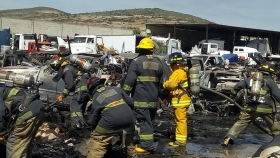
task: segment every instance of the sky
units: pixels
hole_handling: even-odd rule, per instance
[[[146,8],[159,8],[193,15],[219,24],[243,27],[262,29],[269,30],[280,31],[280,0],[46,0],[0,0],[0,10],[13,9],[28,8],[41,6],[50,7],[70,13],[80,13],[102,11],[118,10],[123,9]]]

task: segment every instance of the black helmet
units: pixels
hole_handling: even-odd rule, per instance
[[[170,65],[171,64],[176,63],[180,63],[184,62],[184,60],[182,54],[180,52],[176,52],[171,54],[170,53],[169,60]]]
[[[105,85],[104,84],[106,80],[107,79],[102,78],[101,80],[99,77],[93,77],[87,80],[87,89],[90,95],[92,95],[93,90],[94,90],[101,85]]]
[[[259,71],[271,73],[275,73],[275,70],[273,65],[271,64],[265,64],[261,65],[258,69]]]
[[[62,57],[57,56],[53,58],[50,64],[50,66],[53,70],[57,71],[61,66],[62,61]]]

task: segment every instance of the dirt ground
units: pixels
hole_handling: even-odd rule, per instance
[[[174,149],[168,147],[169,138],[173,131],[174,125],[172,115],[166,114],[157,118],[155,125],[155,145],[157,145],[157,150],[155,154],[145,155],[140,155],[141,158],[170,157],[197,157],[214,158],[218,157],[241,158],[252,156],[255,151],[263,144],[272,138],[264,134],[253,125],[249,125],[247,130],[238,138],[235,145],[227,148],[220,147],[220,144],[225,134],[237,119],[237,116],[219,117],[212,114],[205,115],[199,114],[190,115],[188,118],[188,135],[187,154],[185,154],[185,149],[180,148]],[[82,129],[84,130],[68,132],[62,136],[60,140],[48,142],[37,138],[33,151],[33,158],[74,158],[82,158],[86,156],[88,150],[87,145],[90,134],[90,130]],[[123,153],[116,144],[115,146],[111,147],[105,157],[110,158],[110,157],[119,158],[123,158]],[[56,121],[60,119],[60,116],[56,116],[51,118]],[[75,140],[71,140],[67,142],[64,141],[70,137],[75,138]]]

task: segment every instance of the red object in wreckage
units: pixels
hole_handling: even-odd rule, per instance
[[[239,56],[237,57],[241,59],[241,60],[245,60],[245,56]]]
[[[35,41],[30,41],[32,42],[28,42],[28,48],[27,53],[30,54],[34,52],[38,52],[37,46]],[[42,51],[42,46],[49,46],[50,47],[51,46],[51,42],[39,42],[37,43],[39,47],[39,51]]]

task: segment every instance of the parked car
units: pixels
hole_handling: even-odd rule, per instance
[[[201,58],[202,58],[202,59],[204,62],[204,64],[206,68],[210,66],[219,65],[223,64],[225,60],[222,56],[218,55],[196,55],[192,57]]]

